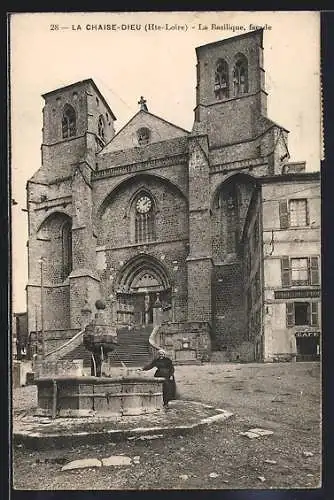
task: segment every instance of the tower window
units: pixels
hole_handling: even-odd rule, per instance
[[[105,140],[105,126],[104,119],[102,115],[100,115],[98,121],[98,135],[100,139],[104,142]]]
[[[62,122],[62,136],[64,139],[67,138],[72,137],[76,135],[76,114],[74,109],[71,105],[67,104],[66,104],[64,108]]]
[[[234,96],[238,96],[244,94],[248,92],[248,65],[247,58],[243,55],[239,53],[233,72],[233,84]]]
[[[137,136],[139,145],[145,145],[149,143],[150,137],[150,130],[147,128],[142,128],[137,131]]]
[[[72,270],[72,233],[71,222],[65,222],[62,228],[61,234],[62,240],[62,279],[66,279]]]
[[[152,199],[149,195],[145,193],[140,193],[137,197],[134,204],[135,212],[135,243],[142,243],[149,242],[155,240],[155,221],[154,204]]]
[[[228,65],[226,61],[222,59],[219,59],[216,65],[214,91],[215,95],[218,100],[224,99],[229,97],[229,82],[228,69]]]

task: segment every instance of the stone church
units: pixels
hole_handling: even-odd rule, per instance
[[[142,96],[138,103],[139,110],[120,131],[115,131],[116,116],[91,78],[44,94],[42,164],[27,184],[27,204],[29,219],[27,306],[29,335],[36,349],[43,338],[46,352],[61,346],[83,329],[88,313],[94,316],[96,299],[102,299],[106,306],[105,312],[120,338],[125,334],[129,351],[148,345],[154,329],[156,345],[163,346],[176,362],[197,362],[210,358],[212,351],[221,351],[227,360],[270,361],[285,359],[314,359],[320,354],[320,173],[305,171],[305,162],[290,162],[287,129],[268,118],[263,61],[263,31],[257,30],[196,48],[196,103],[192,130],[188,131],[154,114]]]

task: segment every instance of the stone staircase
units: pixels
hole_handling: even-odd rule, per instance
[[[127,328],[122,328],[117,331],[118,345],[115,350],[109,354],[110,364],[112,366],[122,366],[122,362],[128,367],[141,367],[148,363],[151,359],[149,344],[149,338],[154,326],[150,325],[148,326],[137,326],[130,330]]]
[[[80,346],[75,347],[72,351],[69,352],[64,356],[61,358],[65,360],[70,360],[83,359],[83,363],[86,367],[90,366],[91,362],[91,353],[85,348],[83,344],[78,345]]]
[[[118,345],[115,350],[109,354],[110,360],[110,365],[116,367],[121,367],[123,362],[126,366],[133,367],[141,367],[148,363],[151,359],[149,345],[149,337],[154,326],[150,325],[142,327],[138,326],[130,330],[127,328],[121,328],[117,330]],[[62,359],[74,360],[75,359],[83,359],[84,366],[86,367],[90,366],[91,360],[91,353],[85,349],[82,343],[66,354]]]

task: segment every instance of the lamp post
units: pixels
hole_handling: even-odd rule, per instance
[[[41,322],[41,343],[42,359],[44,359],[45,353],[45,345],[44,324],[44,288],[43,269],[44,259],[42,256],[39,260],[40,268],[40,300]]]

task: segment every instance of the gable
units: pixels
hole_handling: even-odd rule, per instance
[[[115,151],[130,149],[139,146],[138,137],[138,131],[141,129],[149,129],[149,140],[148,144],[154,143],[186,136],[189,132],[158,117],[146,111],[140,110],[114,137],[99,154],[109,153]]]

